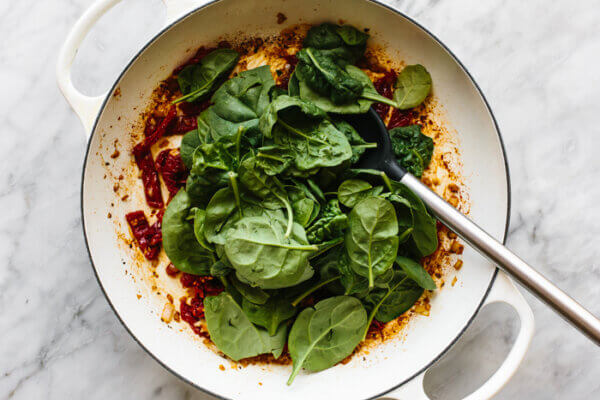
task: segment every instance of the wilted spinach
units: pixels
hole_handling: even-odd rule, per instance
[[[432,157],[434,145],[433,140],[429,137],[421,133],[421,127],[417,124],[404,127],[397,127],[390,130],[389,133],[393,151],[400,165],[417,177],[421,177],[424,171],[428,166]]]

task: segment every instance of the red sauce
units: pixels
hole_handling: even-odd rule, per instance
[[[161,174],[169,192],[171,198],[185,185],[188,174],[187,170],[183,163],[178,149],[167,149],[158,154],[156,161],[156,167]]]
[[[158,214],[159,219],[154,224],[150,226],[143,211],[137,211],[126,214],[126,219],[131,229],[133,235],[145,257],[149,260],[156,259],[160,250],[162,240],[161,227],[162,213]]]
[[[197,120],[196,116],[178,116],[173,120],[168,128],[167,133],[168,135],[184,134],[192,130],[197,129]]]

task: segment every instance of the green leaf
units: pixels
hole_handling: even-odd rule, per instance
[[[314,372],[326,369],[334,365],[352,353],[361,340],[367,321],[366,311],[358,299],[348,296],[338,296],[323,300],[316,304],[314,308],[308,307],[300,313],[291,329],[288,341],[288,346],[293,363],[292,373],[288,381],[289,386],[302,368]]]
[[[342,182],[338,189],[338,198],[340,202],[347,207],[352,208],[360,201],[368,197],[374,197],[380,194],[383,190],[383,186],[378,186],[374,188],[371,184],[365,181],[356,179],[352,179]]]
[[[303,75],[298,75],[297,91],[300,98],[313,103],[320,108],[329,113],[344,114],[359,114],[366,113],[374,102],[381,102],[396,107],[395,102],[383,96],[379,95],[369,77],[359,68],[353,65],[346,65],[344,68],[345,72],[350,79],[360,83],[361,88],[357,96],[340,103],[334,101],[329,92],[316,89],[309,80],[303,79]]]
[[[432,157],[434,146],[433,140],[429,137],[421,133],[421,127],[417,124],[404,127],[397,127],[390,130],[389,133],[393,151],[400,165],[417,177],[421,177],[424,171],[428,166]]]
[[[275,289],[293,286],[311,277],[313,272],[308,262],[308,256],[318,248],[308,243],[304,230],[299,224],[294,223],[290,237],[284,236],[285,223],[281,220],[264,217],[244,217],[228,232],[224,247],[226,256],[236,271],[236,275],[241,281],[263,289]]]
[[[194,231],[194,227],[188,218],[191,207],[191,200],[184,190],[180,190],[174,198],[169,203],[162,220],[162,228],[163,246],[168,257],[172,264],[180,271],[196,275],[209,275],[211,266],[215,261],[210,251],[207,251],[196,239]]]
[[[173,102],[176,103],[183,101],[193,102],[204,99],[216,88],[235,66],[239,57],[237,53],[230,49],[217,49],[205,56],[199,63],[187,66],[179,73],[177,78],[180,89],[184,95]]]
[[[194,223],[193,227],[195,236],[198,242],[205,250],[210,252],[214,252],[213,248],[208,242],[204,234],[204,228],[206,213],[206,211],[196,207],[194,217]]]
[[[406,66],[400,73],[395,84],[395,88],[393,97],[397,104],[399,109],[404,110],[416,107],[422,103],[431,91],[432,81],[430,74],[421,64]]]
[[[206,208],[206,213],[204,225],[204,234],[207,240],[212,243],[221,245],[225,244],[225,236],[227,229],[232,226],[234,221],[228,221],[232,215],[236,215],[236,205],[233,191],[229,188],[223,188],[216,192],[209,202]]]
[[[271,336],[275,335],[281,323],[288,320],[294,316],[297,310],[290,303],[290,301],[280,296],[269,298],[264,304],[257,304],[250,301],[246,298],[243,299],[242,306],[243,311],[248,317],[252,323],[264,327],[268,331]]]
[[[332,240],[341,237],[347,225],[347,217],[341,210],[337,199],[332,199],[325,205],[316,219],[307,229],[307,236],[310,243],[320,243]]]
[[[434,290],[437,288],[435,283],[427,271],[423,267],[422,265],[415,261],[409,258],[401,256],[396,256],[396,264],[399,265],[406,275],[415,282],[421,287],[428,290]]]
[[[229,277],[230,282],[243,297],[246,300],[252,303],[257,304],[265,304],[270,297],[268,293],[257,287],[253,287],[247,284],[242,282],[234,276]]]
[[[430,215],[420,198],[404,185],[395,181],[391,181],[392,186],[394,193],[407,199],[411,205],[413,218],[413,230],[411,235],[413,244],[416,249],[418,254],[423,257],[431,254],[438,248],[437,227],[436,219]]]
[[[188,132],[183,136],[180,147],[180,153],[182,161],[187,168],[191,170],[193,163],[193,154],[196,148],[200,146],[202,142],[200,139],[197,128]]]
[[[244,138],[253,147],[258,146],[262,140],[258,125],[259,119],[266,110],[270,103],[270,94],[275,85],[269,66],[262,66],[257,68],[241,72],[235,77],[225,82],[215,93],[211,99],[212,105],[201,114],[199,125],[205,126],[212,140],[217,141],[229,138],[230,140],[237,134],[239,127],[245,127]]]
[[[393,279],[389,282],[386,288],[376,289],[369,293],[364,302],[372,306],[369,318],[369,325],[373,318],[381,322],[388,322],[395,319],[411,308],[414,304],[422,295],[423,289],[417,285],[403,273],[399,271],[394,271]]]
[[[340,26],[328,23],[314,26],[310,28],[303,43],[303,47],[309,47],[326,51],[329,56],[341,58],[350,63],[355,63],[365,52],[367,40],[369,35],[349,25]]]
[[[211,339],[224,354],[236,361],[261,354],[272,353],[276,358],[280,356],[286,341],[287,326],[283,325],[272,336],[265,330],[254,326],[230,294],[224,292],[216,296],[209,296],[204,299],[205,315],[207,326]]]
[[[356,273],[369,279],[369,288],[374,286],[375,277],[382,274],[391,268],[396,256],[398,248],[398,229],[397,220],[394,208],[391,203],[383,199],[375,197],[368,197],[359,202],[352,210],[348,219],[348,226],[345,237],[345,243],[351,267]]]
[[[351,165],[356,164],[359,160],[363,153],[368,149],[377,147],[377,143],[369,143],[364,140],[357,132],[352,125],[342,119],[333,119],[332,121],[338,130],[344,133],[350,144],[352,149],[352,156],[349,161]]]
[[[341,132],[327,119],[327,115],[315,106],[298,98],[282,95],[272,102],[267,112],[261,117],[260,126],[263,133],[267,138],[272,138],[275,145],[287,152],[293,159],[294,166],[300,171],[309,171],[319,167],[329,167],[339,165],[352,157],[352,150],[346,136]]]
[[[340,59],[333,57],[325,51],[312,48],[304,48],[296,54],[299,61],[296,67],[295,72],[296,77],[301,84],[303,82],[314,91],[330,99],[335,104],[344,104],[354,101],[360,97],[364,86],[362,82],[356,79],[347,72],[345,63],[341,63]]]

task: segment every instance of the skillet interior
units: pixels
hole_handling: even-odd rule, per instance
[[[239,2],[232,0],[223,0],[192,13],[159,35],[135,58],[116,83],[97,121],[89,146],[84,169],[82,193],[82,210],[87,244],[99,281],[114,309],[130,332],[154,357],[175,373],[204,390],[229,398],[279,398],[283,393],[288,398],[368,398],[391,389],[430,365],[462,332],[482,302],[495,274],[495,269],[470,250],[465,251],[459,285],[446,288],[432,301],[432,317],[415,319],[403,341],[391,341],[371,351],[368,356],[317,374],[299,376],[292,388],[284,387],[289,368],[252,366],[239,370],[230,369],[227,363],[188,334],[168,327],[159,320],[162,305],[149,296],[137,299],[140,287],[134,276],[138,268],[145,268],[125,245],[117,246],[119,232],[127,232],[122,216],[144,202],[142,198],[130,199],[126,204],[116,199],[112,177],[132,173],[130,161],[126,156],[111,160],[115,139],[122,140],[136,122],[153,89],[198,46],[213,42],[221,35],[239,31],[246,35],[268,36],[277,33],[288,24],[303,22],[315,23],[341,19],[356,26],[371,28],[372,40],[386,47],[392,57],[426,65],[435,82],[435,95],[444,106],[452,125],[459,133],[464,171],[470,191],[472,218],[497,237],[503,238],[507,221],[508,197],[508,181],[502,145],[492,116],[483,98],[468,75],[450,53],[425,31],[406,18],[387,8],[364,0],[336,1],[304,1],[301,7],[277,0]],[[284,25],[276,24],[277,12],[283,12],[289,18]],[[228,366],[224,372],[218,368],[221,364]],[[134,277],[124,276],[125,269]]]

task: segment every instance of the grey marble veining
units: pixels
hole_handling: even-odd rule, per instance
[[[54,72],[57,51],[73,23],[92,0],[0,1],[0,87],[4,90],[0,100],[0,261],[0,399],[147,399],[205,399],[209,398],[165,371],[137,345],[118,322],[101,293],[90,268],[81,231],[79,208],[80,171],[85,145],[81,125],[56,88]],[[387,1],[421,22],[449,46],[470,70],[488,98],[503,133],[512,173],[512,222],[508,245],[596,313],[600,315],[600,248],[596,239],[600,236],[600,126],[598,122],[600,99],[600,8],[597,1],[436,0],[420,1]],[[498,399],[600,399],[600,351],[532,297],[527,295],[536,317],[536,334],[524,362],[510,383],[498,394]],[[127,0],[99,24],[86,41],[75,64],[74,81],[84,92],[96,94],[107,88],[133,52],[160,27],[163,10],[159,0]],[[509,348],[518,324],[509,308],[500,306],[486,309],[454,350],[425,379],[431,397],[441,399],[457,398],[491,374]]]

